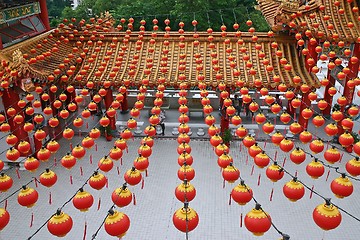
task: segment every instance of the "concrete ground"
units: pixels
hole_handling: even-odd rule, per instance
[[[162,239],[185,239],[185,234],[178,231],[172,223],[172,214],[183,205],[175,197],[174,190],[181,182],[177,177],[177,170],[179,169],[176,137],[171,134],[172,129],[167,128],[165,137],[156,137],[147,176],[142,190],[140,185],[128,188],[136,195],[136,205],[132,204],[119,210],[127,214],[131,221],[131,226],[124,239],[139,239],[143,240]],[[291,202],[282,194],[282,186],[292,178],[286,174],[282,180],[275,183],[268,180],[265,174],[265,169],[253,168],[253,161],[240,141],[233,141],[231,145],[231,155],[234,159],[234,165],[240,169],[241,176],[254,192],[254,197],[271,216],[273,222],[278,229],[295,240],[311,239],[316,240],[356,240],[360,238],[359,222],[342,213],[342,224],[334,230],[326,232],[317,227],[312,218],[313,209],[324,201],[314,194],[310,200],[310,191],[306,190],[305,196],[297,202]],[[255,237],[244,226],[240,227],[240,214],[249,212],[255,205],[253,201],[242,207],[233,202],[229,206],[229,195],[232,189],[237,183],[223,185],[223,179],[217,163],[217,157],[207,139],[196,137],[196,130],[192,128],[193,134],[190,144],[194,161],[192,166],[197,173],[192,183],[196,189],[197,195],[190,205],[199,215],[200,221],[198,227],[190,233],[188,239],[279,239],[280,235],[272,227],[263,237]],[[61,206],[73,196],[79,188],[91,175],[96,168],[100,158],[107,154],[114,141],[108,142],[102,137],[96,141],[97,146],[88,151],[85,157],[77,162],[73,169],[67,170],[59,164],[52,167],[58,177],[58,182],[50,189],[30,183],[39,193],[39,200],[33,208],[29,209],[20,206],[17,202],[17,193],[7,200],[7,209],[11,216],[10,224],[0,233],[0,240],[27,239]],[[124,153],[122,166],[118,160],[113,169],[104,175],[110,180],[108,186],[98,192],[87,185],[84,189],[94,195],[95,203],[87,213],[82,213],[73,207],[71,202],[62,209],[71,216],[74,222],[73,230],[63,239],[83,239],[85,221],[87,226],[85,239],[90,239],[100,225],[112,205],[111,194],[114,189],[120,187],[124,182],[123,176],[126,170],[130,169],[136,157],[141,138],[137,137],[128,141],[129,151]],[[349,198],[337,199],[330,190],[330,182],[340,175],[331,170],[327,179],[327,172],[318,180],[311,179],[305,172],[306,165],[312,160],[308,156],[306,162],[298,166],[289,161],[289,153],[283,153],[269,141],[269,136],[262,134],[263,141],[259,143],[270,157],[274,158],[277,151],[277,159],[280,164],[285,160],[285,169],[293,174],[298,173],[299,179],[309,186],[315,185],[315,190],[325,197],[331,197],[333,202],[354,215],[360,218],[360,190],[358,181],[353,181],[355,191]],[[36,172],[19,171],[19,178],[14,168],[5,172],[14,179],[14,186],[7,192],[0,194],[0,201],[6,198],[17,189],[42,173],[46,167],[51,166],[70,150],[70,142],[62,138],[60,151],[52,157],[50,161],[42,164]],[[47,232],[46,226],[31,239],[57,239]],[[176,124],[178,112],[168,110],[166,122]],[[103,240],[112,239],[102,227],[96,238]],[[337,165],[342,169],[351,156],[345,152],[342,161]],[[202,117],[191,117],[190,123],[201,123]],[[82,137],[77,136],[71,141],[73,145],[80,142]],[[296,142],[296,145],[308,151],[308,147]],[[120,115],[118,120],[128,119],[128,115]],[[147,115],[143,112],[140,120],[146,121]],[[320,128],[316,134],[326,137]],[[53,203],[49,204],[49,192],[51,193]],[[272,189],[274,189],[272,201],[269,200]],[[29,227],[33,213],[33,226]],[[73,179],[73,184],[70,183],[70,175]],[[100,208],[98,209],[99,199],[101,197]],[[216,119],[220,117],[215,113]],[[324,159],[320,153],[319,158]],[[7,146],[2,144],[2,149]],[[310,130],[315,133],[315,129]]]

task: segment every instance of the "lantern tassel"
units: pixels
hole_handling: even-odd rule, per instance
[[[120,165],[123,165],[123,160],[124,159],[120,158]]]
[[[120,169],[117,165],[117,172],[119,176],[120,174]]]
[[[241,153],[242,149],[242,144],[240,142],[240,150],[239,150]]]
[[[275,152],[274,161],[278,160],[277,159],[277,151]]]
[[[52,203],[52,195],[50,190],[49,192],[49,205],[53,204]]]
[[[106,188],[108,188],[109,187],[108,182],[110,181],[106,181]]]
[[[97,152],[98,151],[98,147],[96,143],[95,145],[95,151]]]
[[[97,211],[101,210],[100,209],[101,203],[101,198],[100,196],[98,200]]]
[[[81,131],[79,131],[79,137],[81,137]]]
[[[80,175],[83,176],[83,170],[81,166],[80,167]]]
[[[6,211],[8,204],[8,200],[7,199],[5,201],[4,208]]]
[[[273,188],[272,188],[270,196],[270,199],[268,200],[272,201],[274,190]]]
[[[341,155],[339,163],[341,163],[343,158],[344,153],[344,151]]]
[[[29,227],[31,228],[33,225],[34,218],[34,214],[32,212],[31,216],[30,225]]]
[[[57,160],[55,156],[54,158],[54,165],[56,168],[57,164]]]
[[[310,197],[309,198],[311,199],[313,195],[314,186],[313,184],[311,188]]]
[[[93,161],[92,156],[92,154],[90,154],[90,158],[89,159],[91,165],[93,163],[92,159]]]
[[[246,165],[248,165],[248,154],[246,157]]]
[[[70,184],[73,185],[73,178],[71,174],[70,177]]]
[[[20,169],[16,168],[16,172],[18,179],[22,178],[20,176],[19,170]]]
[[[70,150],[74,149],[73,148],[73,146],[71,142],[70,144]]]
[[[286,158],[285,156],[283,162],[282,167],[284,168],[286,160]]]
[[[242,228],[243,222],[243,213],[241,213],[240,216],[240,228]]]
[[[144,179],[142,179],[141,188],[142,190],[144,187]]]
[[[254,166],[253,164],[251,171],[251,177],[253,175],[254,171]]]
[[[88,129],[88,126],[89,128],[88,122],[86,122],[86,129]]]
[[[298,171],[296,169],[295,173],[295,177],[299,176],[298,175]]]
[[[87,222],[85,221],[84,227],[83,240],[86,240],[87,230]]]
[[[35,186],[37,189],[38,185],[38,181],[35,177],[34,179]]]
[[[232,196],[230,192],[229,203],[230,206],[231,204],[231,197],[232,199],[231,195]]]
[[[128,153],[128,147],[126,147],[126,153]]]
[[[223,181],[223,188],[225,188],[225,178]]]
[[[261,172],[260,174],[259,172],[258,181],[257,185],[260,186]]]
[[[148,170],[146,168],[145,172],[145,176],[148,177]]]
[[[326,181],[327,183],[330,173],[330,169],[329,169],[327,174]]]
[[[134,192],[133,195],[133,205],[136,205],[136,196]]]
[[[264,150],[266,148],[267,142],[265,142],[264,145]]]

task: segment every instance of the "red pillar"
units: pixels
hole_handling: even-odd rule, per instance
[[[20,107],[18,107],[17,103],[20,99],[19,95],[14,88],[7,88],[9,89],[5,90],[2,96],[2,99],[6,115],[7,115],[8,123],[9,124],[11,128],[11,132],[18,138],[19,142],[22,140],[29,142],[29,138],[27,132],[23,130],[24,123],[20,124],[16,124],[13,120],[13,117],[8,116],[6,112],[7,109],[11,107],[15,109],[16,110],[16,114],[20,114],[21,115],[25,118],[24,113]]]
[[[300,107],[300,110],[298,120],[299,123],[302,127],[302,129],[307,129],[308,123],[308,119],[303,118],[301,114],[302,110],[303,110],[306,108],[311,106],[311,102],[308,97],[309,92],[303,94],[301,99],[302,103]],[[311,44],[309,40],[308,42],[308,47],[309,53],[310,54],[306,55],[306,59],[305,66],[308,72],[311,72],[312,66],[308,65],[308,61],[306,61],[310,58],[313,58],[315,62],[315,66],[317,64],[318,56],[318,55],[315,50],[316,46],[317,48],[317,43]]]
[[[226,109],[223,105],[224,99],[220,97],[220,105],[221,109],[220,112],[221,114],[220,129],[221,134],[223,134],[226,129],[229,129],[230,122],[229,118],[226,113]],[[228,91],[229,95],[230,95],[229,89],[225,89]]]
[[[111,89],[107,89],[107,93],[104,98],[105,106],[105,107],[107,111],[110,107],[113,101],[113,94]],[[116,128],[116,124],[115,126],[116,122],[115,117],[108,117],[110,120],[110,126],[114,131]]]
[[[39,0],[41,13],[40,12],[40,17],[45,27],[46,31],[49,31],[51,29],[50,26],[48,12],[46,1],[47,0]]]
[[[350,89],[351,88],[347,87],[347,82],[357,77],[358,75],[359,68],[360,62],[360,45],[359,43],[355,43],[354,45],[353,56],[357,57],[358,59],[359,60],[355,63],[351,63],[353,62],[349,61],[348,66],[349,70],[350,68],[350,73],[347,75],[346,80],[344,87],[344,91],[343,96],[345,96],[347,100],[348,105],[353,103],[352,102],[354,93],[354,88]],[[344,106],[342,109],[343,110]]]
[[[122,102],[121,103],[121,113],[124,114],[128,112],[128,110],[129,112],[128,107],[127,92],[123,94],[124,98]]]
[[[4,49],[3,48],[2,39],[0,37],[0,50]]]
[[[325,87],[324,98],[324,99],[328,104],[327,108],[323,110],[323,114],[326,115],[330,115],[332,107],[333,97],[328,92],[329,88],[335,86],[335,80],[331,74],[331,70],[330,69],[328,70],[327,79],[329,80],[329,84]],[[335,58],[333,58],[328,61],[330,62],[334,62]]]

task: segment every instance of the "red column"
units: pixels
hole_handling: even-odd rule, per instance
[[[128,112],[128,110],[129,112],[128,107],[127,92],[123,94],[124,98],[122,102],[121,103],[121,113],[124,114]]]
[[[359,68],[360,62],[360,45],[359,43],[355,43],[354,45],[353,56],[358,58],[358,60],[356,63],[352,63],[350,60],[347,67],[350,69],[350,73],[347,75],[346,80],[344,87],[344,91],[343,95],[347,98],[348,104],[352,104],[353,97],[354,93],[354,88],[350,89],[352,88],[347,87],[347,82],[357,77],[358,75]]]
[[[105,106],[105,107],[107,111],[110,107],[113,101],[113,94],[111,89],[107,89],[107,93],[104,98]],[[108,117],[110,120],[110,125],[113,130],[117,129],[116,128],[116,124],[115,126],[116,122],[115,117]]]
[[[327,79],[329,80],[329,84],[325,87],[324,98],[324,99],[328,104],[327,108],[323,110],[323,114],[326,115],[330,115],[332,107],[333,97],[328,92],[329,88],[335,86],[335,80],[332,76],[331,74],[331,70],[330,69],[328,70]],[[330,62],[334,62],[335,58],[333,58],[328,61]]]
[[[48,12],[46,1],[47,0],[39,0],[41,13],[40,12],[40,17],[45,27],[46,31],[49,31],[51,29],[50,26]]]
[[[0,37],[0,50],[4,49],[3,48],[2,39]]]
[[[7,88],[9,89],[5,90],[2,96],[3,106],[4,104],[4,109],[6,110],[11,107],[15,109],[17,114],[23,115],[24,119],[25,119],[24,113],[20,107],[18,107],[17,103],[20,99],[19,95],[14,88]],[[22,140],[29,142],[29,138],[27,132],[23,130],[24,123],[20,124],[16,124],[13,120],[13,117],[7,116],[8,122],[11,128],[11,132],[18,138],[19,142]],[[6,116],[7,114],[5,110]]]
[[[311,106],[311,102],[308,98],[308,96],[309,92],[302,95],[302,103],[300,107],[300,110],[298,120],[299,124],[301,125],[303,129],[307,129],[308,124],[308,120],[302,117],[301,112],[306,108]],[[305,66],[308,72],[311,72],[312,66],[309,65],[307,60],[310,58],[313,58],[315,62],[315,66],[317,64],[318,56],[317,58],[318,55],[315,50],[316,46],[317,48],[317,43],[315,43],[311,44],[311,41],[308,41],[308,47],[309,53],[310,54],[306,55],[306,59]]]
[[[223,105],[224,99],[220,97],[220,105],[221,109],[220,110],[221,116],[220,127],[220,131],[222,135],[226,129],[230,129],[229,128],[230,123],[229,118],[226,113],[226,109]],[[229,92],[229,89],[226,90]],[[230,93],[229,94],[230,96]]]

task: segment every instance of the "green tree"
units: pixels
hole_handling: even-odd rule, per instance
[[[47,0],[47,6],[49,15],[50,23],[53,26],[55,26],[61,21],[62,17],[62,13],[65,7],[71,7],[71,1],[69,0]]]

